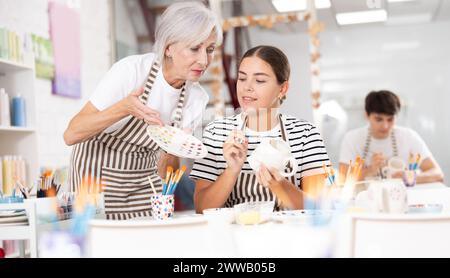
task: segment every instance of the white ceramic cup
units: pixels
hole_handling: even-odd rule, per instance
[[[267,138],[264,138],[248,159],[249,165],[255,172],[259,170],[260,165],[263,164],[267,167],[272,167],[278,170],[280,174],[284,177],[289,177],[295,174],[297,171],[298,166],[295,157],[291,154],[289,146],[284,140]],[[289,174],[284,171],[289,161],[292,168],[292,170]]]
[[[382,168],[382,170],[383,176],[389,179],[390,179],[395,172],[401,171],[405,170],[405,166],[406,168],[404,161],[399,157],[391,157],[393,158],[389,159],[388,164],[387,166]]]
[[[387,179],[385,180],[373,181],[371,182],[367,191],[366,199],[368,203],[369,210],[373,212],[396,213],[403,213],[407,212],[408,208],[407,193],[406,187],[401,179]]]

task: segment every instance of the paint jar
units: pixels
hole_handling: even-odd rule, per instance
[[[26,126],[25,104],[25,102],[24,98],[19,95],[12,98],[12,125],[15,126],[22,127]]]

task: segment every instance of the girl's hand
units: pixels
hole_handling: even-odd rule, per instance
[[[372,156],[371,160],[371,164],[369,166],[370,172],[373,174],[377,174],[379,170],[379,169],[383,168],[386,164],[386,160],[387,160],[383,153],[374,153]]]
[[[242,131],[237,130],[233,130],[228,137],[223,146],[223,154],[226,161],[229,169],[236,173],[240,172],[245,161],[246,161],[248,149],[248,142],[244,135]]]
[[[284,184],[282,183],[289,182],[282,176],[281,176],[277,169],[273,168],[268,168],[262,164],[261,163],[259,170],[256,174],[257,181],[262,185],[269,188],[280,187]]]

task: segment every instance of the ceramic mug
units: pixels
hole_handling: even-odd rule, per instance
[[[255,172],[259,170],[261,163],[267,167],[271,167],[276,168],[283,177],[289,177],[293,175],[297,172],[297,163],[295,157],[291,154],[290,149],[288,143],[283,140],[270,138],[264,138],[258,146],[248,158],[249,165]],[[288,162],[290,163],[292,170],[289,174],[284,171]]]
[[[399,157],[391,157],[393,158],[389,159],[388,164],[387,166],[382,168],[382,172],[384,177],[389,179],[393,177],[391,176],[396,172],[405,170],[406,165],[405,164],[403,160]]]
[[[367,203],[368,209],[373,212],[396,213],[404,213],[408,211],[407,192],[406,187],[401,179],[388,179],[386,180],[372,181],[369,186],[367,191],[367,195],[359,193],[366,196],[359,196],[364,198]]]

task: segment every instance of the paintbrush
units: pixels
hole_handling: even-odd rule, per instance
[[[167,184],[168,183],[171,176],[173,172],[173,170],[172,166],[168,166],[166,171],[165,184]]]
[[[326,177],[328,180],[331,186],[332,184],[332,180],[329,172],[327,168],[325,163],[323,163],[323,166],[322,166],[325,173]]]
[[[180,180],[181,180],[181,178],[186,170],[186,166],[183,165],[177,176],[174,184],[169,193],[170,194],[174,194],[177,186],[178,185]]]
[[[175,173],[172,176],[169,182],[166,192],[167,195],[170,195],[171,190],[172,192],[172,188],[174,185],[176,180],[177,180],[179,172],[180,172],[180,169],[177,169]]]
[[[413,170],[417,170],[419,163],[421,157],[420,154],[417,154],[416,160],[414,164]]]
[[[150,184],[155,195],[157,194],[156,190],[152,181],[150,177],[151,176],[148,176],[148,180]]]
[[[349,179],[350,174],[352,166],[352,160],[350,160],[346,175],[345,177],[344,184],[346,184]]]
[[[413,153],[411,153],[409,154],[408,163],[408,170],[413,170],[414,164],[414,157]]]

